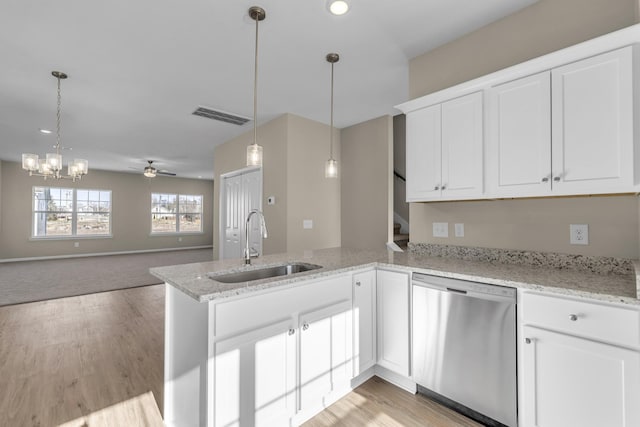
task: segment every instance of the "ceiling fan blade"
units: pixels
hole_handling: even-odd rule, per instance
[[[175,176],[176,176],[176,174],[171,172],[163,171],[156,171],[156,174],[160,175]]]

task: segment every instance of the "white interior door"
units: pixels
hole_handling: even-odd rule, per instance
[[[220,212],[220,259],[242,258],[243,254],[246,216],[253,209],[261,210],[262,188],[262,171],[258,169],[238,171],[222,176]],[[250,248],[262,254],[262,239],[260,234],[258,218],[252,218],[250,226]]]

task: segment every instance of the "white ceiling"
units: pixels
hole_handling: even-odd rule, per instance
[[[527,0],[351,0],[352,9],[340,18],[327,13],[326,0],[172,0],[59,0],[2,0],[0,11],[0,56],[3,66],[0,82],[0,159],[19,162],[22,152],[48,153],[56,135],[41,135],[39,128],[55,129],[56,80],[49,73],[57,69],[70,75],[62,84],[62,145],[74,148],[72,153],[63,153],[67,159],[73,156],[89,159],[90,169],[134,172],[133,167],[142,171],[147,159],[156,160],[156,165],[184,177],[213,179],[213,147],[252,129],[252,121],[241,127],[190,115],[200,104],[251,118],[253,114],[253,66],[255,23],[247,15],[248,8],[256,4],[266,9],[267,17],[260,25],[258,124],[262,124],[286,112],[329,123],[330,67],[324,55],[337,51],[342,59],[335,65],[335,125],[340,128],[386,114],[398,114],[391,106],[408,100],[408,60],[537,1]]]

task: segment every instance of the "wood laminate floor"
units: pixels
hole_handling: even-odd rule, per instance
[[[164,328],[164,284],[18,305],[0,307],[0,426],[41,427],[55,426],[74,427],[132,426],[159,427],[163,425],[159,409],[162,403]],[[412,395],[378,378],[373,378],[306,423],[305,427],[351,426],[422,427],[451,427],[479,425],[420,396]]]

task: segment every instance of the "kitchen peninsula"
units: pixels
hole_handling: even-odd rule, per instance
[[[308,419],[375,374],[411,392],[417,391],[411,368],[411,273],[417,273],[518,289],[518,335],[535,325],[581,337],[596,339],[608,347],[620,348],[629,362],[626,369],[616,371],[611,386],[615,388],[618,380],[624,383],[624,396],[600,407],[607,417],[620,413],[629,420],[638,420],[639,412],[633,405],[623,405],[640,396],[640,339],[640,303],[636,278],[631,261],[508,251],[498,253],[488,250],[470,255],[471,250],[456,256],[433,256],[435,245],[413,245],[408,253],[337,248],[264,256],[245,267],[236,259],[150,269],[151,273],[166,282],[165,369],[165,424],[186,426],[298,425]],[[222,274],[291,263],[314,264],[322,268],[290,275],[237,283],[220,283],[214,278]],[[532,378],[520,371],[519,393],[520,425],[529,425]],[[550,311],[563,310],[578,310],[579,321],[561,325]],[[518,341],[519,370],[523,370],[534,354],[523,350],[525,343]],[[538,265],[522,265],[524,259],[534,259]],[[565,331],[566,326],[579,328]]]

